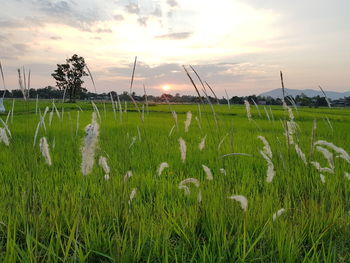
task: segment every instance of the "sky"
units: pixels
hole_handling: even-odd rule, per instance
[[[297,89],[317,89],[320,84],[325,90],[342,91],[350,91],[350,20],[348,12],[350,8],[350,0],[297,0],[293,1],[273,0],[84,0],[0,0],[0,60],[4,70],[7,89],[18,88],[17,68],[31,69],[31,87],[38,88],[56,84],[51,75],[56,67],[74,54],[84,57],[94,78],[98,92],[108,92],[113,90],[117,92],[128,91],[135,55],[138,59],[135,72],[134,91],[141,95],[145,84],[148,94],[159,95],[167,89],[166,93],[196,94],[182,67],[192,65],[203,79],[208,82],[220,97],[225,95],[225,89],[230,96],[258,94],[280,87],[279,70],[283,70],[286,88]],[[85,78],[85,85],[90,91],[94,90],[89,78]]]

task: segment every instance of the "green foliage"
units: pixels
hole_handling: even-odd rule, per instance
[[[86,64],[84,58],[74,54],[71,58],[67,59],[65,64],[57,64],[57,69],[50,75],[56,80],[56,84],[59,89],[68,92],[71,102],[75,99],[80,96],[80,94],[87,91],[87,90],[81,86],[84,82],[81,78],[89,75],[85,71]]]
[[[219,127],[215,128],[210,105],[201,105],[201,130],[195,119],[199,114],[197,105],[170,105],[177,112],[179,127],[169,134],[174,122],[168,105],[154,105],[145,112],[144,124],[132,103],[128,105],[128,112],[115,119],[111,104],[96,103],[101,115],[99,148],[95,157],[106,156],[111,169],[110,180],[105,181],[103,169],[96,164],[92,173],[84,178],[80,171],[80,146],[85,135],[84,128],[91,121],[92,103],[63,104],[55,103],[60,113],[64,107],[64,117],[60,119],[54,114],[50,127],[48,113],[45,120],[47,132],[41,127],[38,137],[46,136],[49,144],[53,165],[48,167],[41,155],[38,144],[33,149],[33,137],[39,118],[35,113],[35,101],[22,102],[18,100],[15,104],[14,119],[7,121],[12,134],[11,145],[0,144],[0,262],[304,262],[349,262],[350,182],[343,174],[350,171],[350,165],[341,159],[335,158],[335,174],[326,174],[326,184],[321,182],[319,173],[312,167],[303,163],[292,148],[288,148],[280,120],[288,120],[288,114],[279,106],[272,106],[275,121],[269,121],[261,108],[262,117],[252,105],[253,122],[247,120],[244,106],[214,105]],[[296,139],[310,161],[312,122],[317,119],[317,138],[330,141],[350,152],[350,111],[345,109],[312,108],[299,108],[294,113],[298,128]],[[271,145],[276,174],[271,184],[266,183],[266,163],[259,153],[263,146],[257,135],[264,135]],[[198,178],[203,197],[201,203],[197,202],[198,189],[191,187],[188,197],[178,187],[179,182],[188,177]],[[226,197],[237,194],[246,196],[249,202],[247,213],[243,212],[238,203]],[[187,144],[187,158],[185,164],[180,161],[178,137],[183,137]],[[189,110],[194,114],[188,134],[184,132],[183,123]],[[213,173],[213,181],[207,181],[201,164],[207,165]],[[168,162],[169,166],[160,177],[156,174],[160,162]],[[287,211],[273,223],[272,214],[283,207]],[[328,164],[319,152],[312,157],[324,167]],[[52,101],[40,101],[40,109],[43,113],[46,106],[52,107]],[[137,193],[130,206],[128,201],[132,188],[137,188]],[[206,145],[203,151],[199,151],[198,144],[206,134]],[[253,156],[221,156],[232,152],[249,154]],[[127,182],[122,178],[129,169],[134,174]],[[77,135],[76,134],[78,105],[81,109]],[[6,99],[6,109],[11,109],[12,101]],[[220,172],[220,167],[226,170],[226,176]],[[130,147],[133,137],[137,138],[135,143]],[[218,150],[218,144],[224,137],[224,141]],[[5,121],[7,113],[1,116]]]

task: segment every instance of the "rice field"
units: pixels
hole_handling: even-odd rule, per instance
[[[5,106],[7,111],[1,115],[0,146],[0,262],[350,262],[350,115],[350,109],[330,108],[307,108],[283,106],[225,105],[139,105],[105,102],[81,102],[74,104],[44,101],[7,100]]]

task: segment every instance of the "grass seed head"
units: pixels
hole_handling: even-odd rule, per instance
[[[285,213],[286,210],[283,208],[277,211],[277,212],[273,214],[273,221],[277,221],[275,220],[282,215],[284,213]]]
[[[206,136],[208,135],[205,135],[202,139],[198,146],[199,150],[201,151],[205,148]]]
[[[234,200],[240,203],[241,207],[244,212],[246,212],[248,207],[248,201],[246,197],[242,195],[236,195],[228,197],[229,199]]]
[[[204,171],[206,174],[206,179],[209,180],[213,180],[213,176],[211,171],[210,168],[205,165],[202,164],[202,166],[204,170]]]
[[[159,177],[162,173],[164,169],[169,167],[168,163],[164,162],[162,162],[159,167],[158,170],[158,175]]]
[[[186,152],[187,148],[186,147],[186,143],[184,139],[180,137],[178,140],[179,141],[179,145],[181,156],[182,163],[183,162],[185,162],[186,158]]]
[[[86,135],[84,139],[83,145],[82,148],[82,157],[81,170],[83,175],[85,176],[91,173],[94,164],[95,152],[97,146],[99,133],[99,126],[96,120],[96,114],[94,111],[92,114],[92,120],[91,124],[88,124],[85,129]]]
[[[43,157],[44,157],[46,162],[50,167],[52,164],[51,158],[49,150],[49,145],[48,145],[46,137],[42,137],[40,140],[39,146]]]
[[[10,142],[5,129],[4,128],[0,128],[0,142],[2,142],[7,146],[9,146]]]
[[[185,132],[188,132],[190,124],[191,124],[192,116],[192,114],[190,110],[188,113],[187,111],[186,118],[186,119],[184,123],[185,125]]]

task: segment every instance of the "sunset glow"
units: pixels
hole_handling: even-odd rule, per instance
[[[169,91],[171,89],[170,85],[163,85],[162,87],[163,91]]]
[[[285,71],[287,87],[296,89],[317,88],[319,84],[330,90],[345,91],[349,89],[348,72],[350,57],[349,48],[347,44],[350,39],[347,11],[350,7],[350,2],[342,1],[311,0],[299,6],[287,1],[225,0],[218,2],[203,0],[199,9],[197,1],[179,0],[159,0],[139,1],[133,0],[111,1],[83,0],[67,1],[35,0],[31,1],[3,1],[0,12],[0,59],[4,69],[8,89],[18,88],[17,68],[24,66],[32,71],[32,87],[37,88],[55,84],[51,74],[57,64],[74,54],[83,55],[93,74],[99,93],[114,90],[122,93],[129,85],[134,57],[138,56],[138,62],[136,66],[134,88],[136,93],[143,94],[143,84],[153,87],[148,90],[151,94],[167,91],[186,93],[194,93],[181,65],[193,65],[203,79],[211,84],[219,96],[225,96],[225,88],[231,94],[241,95],[256,94],[279,87],[279,70]],[[94,89],[91,82],[87,77],[84,84],[90,92]],[[314,16],[310,17],[308,10],[314,9]],[[163,83],[172,83],[171,87]]]

